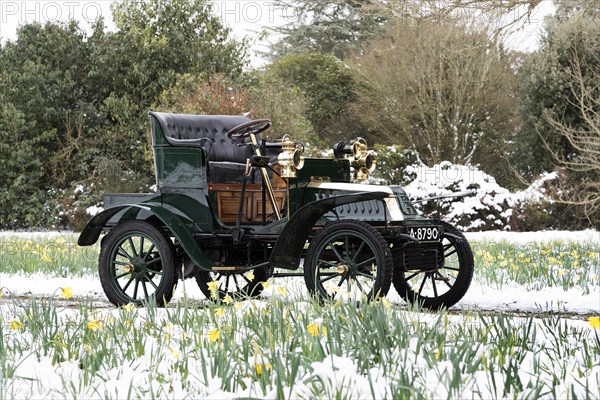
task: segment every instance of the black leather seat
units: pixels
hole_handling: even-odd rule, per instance
[[[174,146],[198,146],[206,149],[208,156],[208,183],[241,183],[245,169],[246,160],[252,156],[252,150],[250,146],[243,145],[250,139],[228,139],[227,132],[233,127],[252,120],[245,117],[239,116],[178,114],[155,112],[149,112],[150,116],[156,118],[167,142]]]

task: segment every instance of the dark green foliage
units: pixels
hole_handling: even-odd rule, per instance
[[[370,1],[342,0],[327,1],[315,0],[302,0],[287,3],[283,6],[284,14],[290,22],[282,27],[272,29],[284,37],[272,47],[271,57],[278,58],[290,53],[307,52],[321,52],[331,54],[343,59],[347,52],[357,50],[369,39],[380,33],[387,20],[385,8],[377,6]]]
[[[103,190],[144,191],[154,180],[146,114],[161,92],[173,84],[178,74],[187,73],[205,76],[218,72],[232,78],[241,74],[246,45],[229,39],[229,32],[210,11],[205,0],[127,1],[115,3],[113,15],[117,28],[117,32],[105,32],[102,20],[98,20],[89,36],[74,22],[67,25],[47,24],[27,24],[18,30],[17,39],[0,46],[0,229],[25,227],[52,226],[72,222],[68,216],[83,212],[81,207],[92,204],[79,204],[72,190],[79,185],[93,192],[85,195],[86,203],[99,199]],[[111,175],[101,165],[111,165],[119,170]],[[58,203],[65,212],[60,219],[57,214]]]
[[[596,14],[579,13],[567,19],[565,15],[574,12],[572,8],[560,13],[561,17],[550,20],[539,51],[527,57],[520,73],[520,94],[523,125],[513,144],[512,153],[512,160],[519,170],[531,178],[543,171],[551,171],[557,162],[551,151],[562,157],[569,157],[574,155],[573,149],[566,138],[548,121],[548,116],[570,127],[585,129],[585,122],[582,118],[578,103],[572,90],[572,73],[576,67],[572,64],[575,56],[581,60],[580,66],[585,81],[589,87],[595,87],[598,99],[600,92],[596,81],[600,67],[600,20]]]
[[[304,53],[289,54],[279,59],[269,66],[269,73],[282,82],[287,82],[299,88],[306,98],[306,116],[313,125],[315,131],[320,137],[337,138],[341,133],[336,131],[336,120],[342,115],[348,104],[355,100],[354,84],[349,67],[334,56],[328,54],[313,52]]]
[[[374,177],[384,179],[391,185],[406,185],[416,178],[416,176],[410,176],[405,173],[406,167],[417,162],[417,155],[412,149],[404,149],[399,145],[390,146],[378,145],[372,146],[377,154],[377,169],[373,172]]]

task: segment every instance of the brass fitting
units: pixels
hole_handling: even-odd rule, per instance
[[[375,170],[377,161],[375,153],[372,151],[365,151],[361,153],[361,158],[356,158],[352,161],[352,165],[355,171],[355,175],[356,180],[363,180],[368,179],[369,174]]]
[[[285,135],[282,139],[282,151],[278,156],[278,162],[280,166],[280,174],[282,178],[296,178],[297,176],[296,172],[304,167],[304,157],[302,149],[296,147],[296,144],[289,135]]]

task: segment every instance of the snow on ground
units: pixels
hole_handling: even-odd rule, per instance
[[[493,242],[506,241],[512,243],[542,242],[559,241],[582,242],[598,243],[600,246],[600,232],[593,230],[584,230],[582,231],[550,231],[528,232],[489,231],[477,232],[466,232],[464,233],[469,241],[484,241]]]
[[[549,287],[536,291],[531,291],[522,286],[513,284],[498,289],[476,283],[476,277],[465,297],[454,307],[455,309],[476,307],[487,310],[494,309],[509,311],[528,311],[532,312],[549,311],[557,311],[583,314],[600,313],[600,287],[590,284],[589,295],[575,289],[566,291],[557,287]],[[75,298],[88,298],[101,301],[106,301],[99,279],[95,276],[80,278],[53,278],[38,274],[29,276],[0,273],[0,287],[16,296],[54,296],[60,292],[60,288],[71,287]],[[591,230],[578,231],[510,232],[499,231],[485,232],[466,232],[467,239],[474,242],[491,241],[506,241],[516,243],[558,241],[574,241],[598,243],[600,248],[600,232]],[[266,296],[271,295],[277,286],[286,286],[293,297],[299,300],[309,297],[302,278],[278,278],[273,286],[263,291]],[[187,296],[191,299],[201,301],[205,298],[193,280],[186,280],[183,284],[179,284],[174,300]],[[57,232],[0,232],[0,237],[17,236],[23,238],[53,237],[73,233]],[[405,304],[392,287],[387,297],[390,301],[401,305]]]
[[[71,231],[0,231],[0,239],[4,238],[35,239],[51,239],[64,236],[78,236],[78,234]]]
[[[250,397],[277,398],[277,391],[273,389],[267,393],[262,392],[258,384],[249,380],[246,389],[232,393],[224,390],[221,378],[211,375],[202,380],[193,370],[185,383],[179,372],[174,374],[169,357],[174,350],[165,348],[167,361],[158,366],[159,372],[169,379],[165,383],[154,378],[150,371],[155,367],[151,357],[141,357],[134,362],[108,370],[104,377],[95,382],[96,392],[77,392],[77,387],[66,388],[64,382],[82,382],[84,373],[78,361],[55,362],[48,356],[39,358],[24,356],[16,366],[15,375],[19,378],[5,380],[6,388],[4,393],[18,397],[26,393],[34,397],[55,397],[61,392],[67,397],[122,398],[133,388],[149,388],[165,397],[181,398],[185,397],[228,398]],[[499,289],[474,283],[455,310],[475,307],[485,310],[494,310],[528,312],[553,311],[580,314],[600,314],[600,286],[590,286],[590,293],[586,295],[579,290],[565,290],[550,287],[535,291],[528,291],[525,287],[511,284]],[[387,391],[390,385],[390,377],[376,367],[370,370],[367,376],[359,372],[358,361],[350,357],[342,357],[332,354],[312,363],[309,368],[300,367],[294,388],[283,387],[289,398],[310,398],[312,394],[310,383],[318,379],[332,394],[338,390],[347,398],[393,397]],[[53,278],[40,274],[26,276],[0,273],[0,285],[5,296],[57,296],[62,288],[71,287],[75,300],[88,299],[102,307],[107,304],[99,279],[95,276],[80,278]],[[506,397],[538,397],[535,393],[527,392],[527,382],[540,378],[531,372],[537,364],[552,366],[549,371],[561,368],[569,372],[556,391],[541,397],[566,396],[571,388],[581,384],[577,371],[582,370],[576,358],[563,354],[561,360],[550,359],[547,355],[529,352],[519,366],[524,387],[524,393],[509,393]],[[507,241],[518,243],[558,240],[600,243],[600,233],[595,231],[568,232],[562,231],[543,232],[479,232],[466,234],[470,241],[483,242]],[[457,366],[446,360],[430,368],[424,357],[416,355],[416,349],[421,345],[416,338],[411,338],[408,348],[401,351],[410,353],[407,364],[424,371],[423,381],[414,383],[429,388],[432,399],[452,397],[447,388],[448,377],[455,376]],[[460,398],[486,398],[499,397],[498,393],[492,392],[488,375],[482,370],[470,375],[463,375],[465,380],[461,386]],[[280,278],[264,291],[265,296],[278,296],[277,288],[283,285],[289,290],[287,301],[298,303],[306,299],[308,295],[302,278]],[[193,280],[188,280],[178,286],[174,301],[187,297],[194,301],[206,301]],[[0,237],[43,238],[75,234],[62,232],[24,233],[2,232]],[[593,388],[600,382],[600,368],[596,365],[586,369],[586,383]],[[409,313],[409,317],[421,322],[435,319],[435,314]],[[393,289],[387,294],[390,301],[401,306],[405,304]],[[586,321],[568,320],[567,325],[588,329],[590,324]],[[186,361],[191,365],[202,365],[207,361],[188,357]],[[505,377],[498,371],[494,377],[502,388]],[[464,315],[449,315],[450,322],[464,319]],[[0,304],[0,312],[10,312],[8,304]],[[119,311],[110,307],[102,312],[110,314]],[[257,300],[243,302],[247,305],[266,302]],[[369,391],[370,383],[375,381],[374,392]],[[76,313],[77,309],[65,309],[65,313]],[[514,318],[511,323],[519,323],[520,318]],[[148,350],[148,354],[155,354],[155,350]],[[74,391],[68,395],[65,390]]]
[[[544,312],[551,311],[578,314],[600,313],[600,288],[596,286],[590,288],[589,294],[584,294],[579,290],[574,289],[566,291],[557,287],[550,287],[535,291],[531,291],[520,285],[507,285],[501,288],[493,288],[473,282],[465,297],[452,309],[475,308],[486,310],[494,310],[528,312]],[[72,287],[74,299],[89,299],[95,301],[106,301],[100,282],[96,277],[83,278],[50,278],[41,275],[23,276],[0,274],[0,285],[14,296],[31,296],[40,297],[57,296],[60,292],[60,288]],[[276,285],[269,287],[262,293],[266,296],[272,296],[277,286],[285,286],[290,294],[289,301],[298,301],[308,298],[308,293],[305,288],[303,278],[280,278],[275,281]],[[180,283],[174,296],[173,301],[181,300],[185,297],[195,301],[202,301],[206,300],[193,280],[185,280],[185,287]],[[392,286],[387,296],[391,302],[400,305],[406,304],[395,291]]]

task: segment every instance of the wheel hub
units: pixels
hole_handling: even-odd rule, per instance
[[[147,268],[146,267],[147,263],[141,257],[137,257],[133,259],[128,264],[124,266],[124,272],[131,273],[134,277],[140,278],[145,276],[147,272]]]
[[[358,264],[350,259],[349,258],[345,258],[343,262],[337,266],[337,270],[338,274],[343,275],[355,275],[359,269]]]

